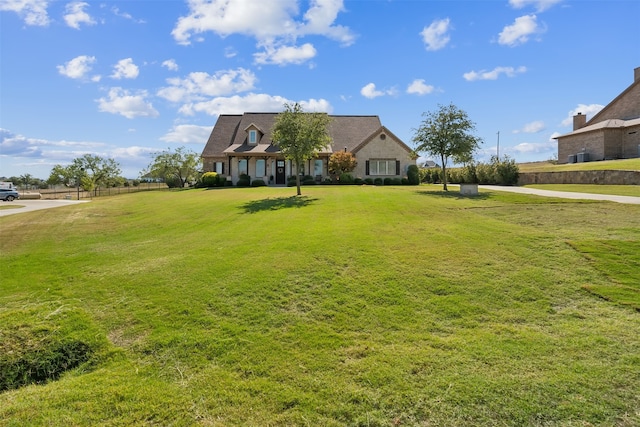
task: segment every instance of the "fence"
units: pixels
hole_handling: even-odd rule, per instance
[[[60,188],[37,190],[30,190],[39,192],[42,199],[62,199],[77,200],[88,199],[97,197],[112,196],[122,194],[132,193],[144,191],[155,191],[169,189],[165,183],[143,183],[138,186],[117,187],[105,188],[98,188],[91,192],[81,189],[68,187],[64,188]]]

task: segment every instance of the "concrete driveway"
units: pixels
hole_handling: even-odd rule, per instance
[[[17,206],[9,209],[5,208],[0,210],[0,217],[32,211],[59,207],[82,203],[86,203],[90,200],[82,200],[78,201],[72,200],[16,200],[12,202],[0,202],[0,206],[4,207],[7,206]]]
[[[595,200],[604,201],[610,201],[627,204],[640,204],[640,197],[626,196],[610,195],[587,193],[557,191],[545,190],[522,187],[479,185],[479,188],[495,191],[504,191],[524,194],[528,194],[549,197],[569,199]]]

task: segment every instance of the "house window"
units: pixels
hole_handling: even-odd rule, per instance
[[[396,175],[396,160],[369,160],[369,175]]]
[[[256,144],[257,142],[257,131],[255,130],[250,130],[249,133],[249,144]]]
[[[223,174],[224,172],[223,166],[223,162],[215,162],[214,166],[214,170],[213,171],[218,173],[219,174]]]
[[[323,161],[319,159],[316,159],[314,162],[314,175],[318,176],[323,174]]]
[[[265,160],[263,159],[257,159],[256,162],[256,169],[255,176],[258,177],[264,177],[265,173]]]
[[[239,159],[238,162],[238,173],[239,175],[243,174],[247,174],[247,160],[245,159]]]

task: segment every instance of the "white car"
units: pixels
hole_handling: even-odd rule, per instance
[[[12,189],[0,189],[0,200],[4,201],[8,201],[10,202],[14,200],[19,199],[19,193],[16,191]]]

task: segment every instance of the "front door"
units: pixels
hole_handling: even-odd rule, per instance
[[[276,163],[276,184],[284,185],[286,182],[285,165],[285,161],[283,160],[277,160]]]

